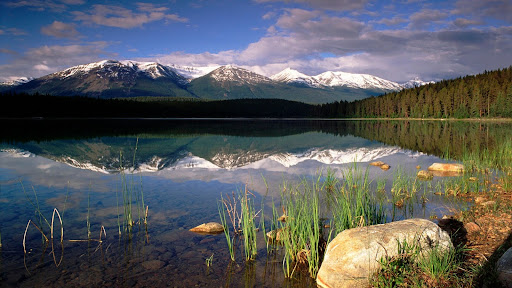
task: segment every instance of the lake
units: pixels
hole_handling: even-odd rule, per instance
[[[249,191],[256,210],[263,210],[255,220],[260,227],[262,213],[269,232],[273,206],[282,215],[281,199],[283,188],[296,183],[322,181],[331,175],[343,182],[349,171],[359,171],[368,177],[370,190],[385,210],[387,222],[416,217],[435,220],[472,205],[462,199],[448,195],[446,187],[464,176],[436,177],[431,181],[416,181],[417,165],[424,169],[436,162],[452,163],[460,161],[465,153],[485,148],[491,149],[511,136],[512,123],[445,121],[260,120],[170,119],[166,120],[136,119],[112,120],[93,119],[89,120],[2,120],[3,133],[0,139],[0,233],[0,287],[148,287],[241,287],[264,286],[316,287],[315,281],[304,271],[299,271],[290,278],[283,276],[283,249],[278,247],[268,252],[262,231],[257,232],[257,255],[254,261],[245,262],[242,237],[234,238],[235,262],[231,262],[225,234],[203,235],[187,231],[200,224],[213,221],[220,222],[219,211],[221,200]],[[403,199],[394,198],[392,189],[399,178],[407,180],[416,192]],[[383,161],[391,166],[388,171],[368,164],[374,161]],[[46,242],[43,237],[51,238],[52,213],[54,217],[54,240]],[[330,215],[326,208],[323,215],[327,224]],[[61,245],[61,226],[64,232]]]

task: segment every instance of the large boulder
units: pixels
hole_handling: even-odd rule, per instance
[[[411,219],[401,221],[346,230],[340,233],[328,244],[323,262],[317,276],[317,284],[321,287],[368,287],[369,279],[380,267],[379,260],[385,257],[392,257],[398,255],[398,243],[406,242],[411,245],[417,245],[423,253],[427,253],[435,246],[445,249],[454,248],[449,235],[433,222],[423,219]]]
[[[498,274],[498,278],[502,284],[506,287],[512,287],[512,248],[509,248],[500,258],[497,263],[496,268]]]

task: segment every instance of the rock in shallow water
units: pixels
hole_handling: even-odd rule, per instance
[[[204,223],[193,228],[188,231],[190,231],[198,233],[215,234],[221,233],[224,231],[224,227],[219,223],[215,222],[211,222],[207,223]]]
[[[379,260],[384,257],[392,257],[397,255],[398,247],[398,241],[420,246],[423,253],[427,253],[435,246],[442,248],[454,248],[449,235],[433,222],[423,219],[409,219],[390,223],[346,230],[338,234],[327,246],[324,259],[317,276],[317,284],[321,287],[367,287],[369,283],[368,278],[380,268]]]
[[[421,179],[422,180],[429,180],[433,179],[434,175],[429,171],[421,170],[417,172],[417,178]]]
[[[461,164],[451,163],[452,164],[444,163],[434,163],[427,169],[430,171],[436,171],[455,172],[463,172],[464,168],[465,167]]]

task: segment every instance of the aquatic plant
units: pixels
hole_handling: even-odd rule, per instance
[[[228,250],[230,254],[231,261],[235,261],[234,249],[233,245],[234,239],[230,236],[229,227],[226,218],[226,211],[225,202],[221,194],[221,199],[219,203],[218,204],[218,209],[221,222],[221,223],[224,228],[224,232],[226,239],[227,244],[228,246]]]
[[[286,277],[291,278],[298,264],[307,264],[308,270],[311,277],[315,278],[319,268],[320,258],[321,225],[320,227],[320,192],[323,188],[320,174],[316,179],[310,183],[307,179],[303,179],[298,185],[294,186],[284,183],[281,192],[282,204],[284,208],[286,219],[285,224],[281,224],[282,241],[285,249],[285,254],[283,264]],[[294,268],[290,267],[294,264]]]
[[[384,223],[386,221],[384,200],[381,196],[370,193],[370,182],[367,169],[363,172],[355,163],[343,172],[343,181],[338,189],[334,189],[334,198],[327,198],[334,202],[330,204],[332,216],[331,230],[333,228],[336,235],[346,229],[362,226]]]
[[[140,225],[142,224],[147,225],[148,206],[145,205],[142,181],[142,176],[139,175],[138,185],[136,185],[135,177],[133,173],[130,173],[129,179],[126,174],[126,170],[122,163],[123,155],[120,150],[119,163],[122,201],[123,205],[123,230],[128,232],[130,238],[133,227],[137,224]],[[138,145],[138,137],[135,144],[132,162],[132,167],[136,167],[136,162],[135,162]],[[119,233],[121,236],[121,225],[119,219],[119,208],[118,210],[118,221]],[[116,191],[116,199],[119,207],[119,201]],[[137,216],[137,223],[135,220]]]
[[[239,195],[239,199],[241,208],[241,228],[244,239],[244,249],[246,260],[254,260],[257,253],[257,244],[256,240],[257,236],[256,232],[255,219],[259,213],[255,213],[254,202],[252,199],[247,196],[250,194],[254,196],[248,189],[246,184],[245,188],[245,192],[243,194]]]

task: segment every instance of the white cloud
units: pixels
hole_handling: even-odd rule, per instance
[[[43,46],[29,50],[22,54],[14,55],[13,59],[7,64],[0,65],[0,81],[6,81],[20,75],[26,77],[38,77],[68,68],[72,66],[89,63],[107,58],[116,58],[116,54],[109,53],[104,50],[110,43],[105,42],[93,42],[80,45],[63,45]]]
[[[449,14],[445,12],[438,10],[426,9],[415,13],[410,16],[410,24],[409,26],[414,29],[419,29],[427,27],[432,24],[434,23],[438,23],[441,21],[446,20]]]
[[[509,0],[488,0],[484,1],[462,0],[458,0],[456,3],[456,9],[451,13],[466,15],[470,15],[474,18],[481,20],[486,17],[502,20],[508,23],[512,23],[512,2]]]
[[[20,36],[28,35],[29,34],[25,31],[21,29],[17,28],[10,28],[0,27],[0,35]]]
[[[122,28],[130,28],[139,27],[147,23],[163,20],[166,20],[174,22],[187,22],[188,18],[183,18],[176,14],[168,14],[164,13],[169,9],[165,7],[158,7],[148,3],[138,3],[137,11],[133,11],[120,6],[102,5],[94,5],[92,10],[88,12],[74,11],[72,13],[77,21],[81,21],[86,24],[94,24],[98,25]]]
[[[308,5],[310,7],[317,9],[332,10],[343,11],[360,9],[364,7],[368,1],[366,0],[254,0],[259,3],[278,2],[290,2],[304,4]]]
[[[8,1],[1,3],[9,7],[16,8],[26,7],[33,10],[40,11],[45,11],[49,10],[55,12],[61,12],[65,11],[68,7],[68,5],[80,5],[86,2],[83,0],[62,0],[58,1],[50,0],[25,0],[21,1]]]
[[[45,35],[52,36],[58,38],[75,38],[79,36],[81,34],[75,29],[75,25],[71,24],[64,23],[59,21],[54,21],[53,23],[47,26],[42,27],[41,29],[41,33]]]

